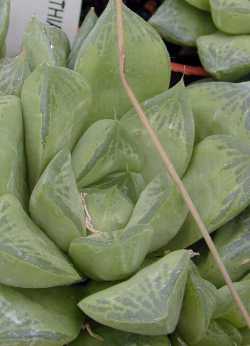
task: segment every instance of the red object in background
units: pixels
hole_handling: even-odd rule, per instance
[[[157,8],[157,3],[153,0],[149,0],[145,3],[144,8],[145,10],[152,15],[156,10]]]
[[[201,67],[197,67],[186,65],[181,64],[177,63],[171,63],[171,70],[174,72],[182,73],[184,75],[194,76],[203,77],[207,77],[209,76],[208,72]]]

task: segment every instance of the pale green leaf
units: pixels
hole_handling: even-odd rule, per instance
[[[10,7],[10,0],[0,0],[0,46],[1,50],[3,49],[5,45],[5,41],[8,30],[9,23]]]
[[[189,4],[195,7],[196,7],[201,10],[210,11],[210,5],[209,0],[186,0]]]
[[[73,239],[86,234],[84,226],[85,216],[79,191],[78,191],[71,163],[71,156],[69,152],[65,150],[62,150],[53,158],[40,178],[33,191],[30,200],[30,214],[35,223],[40,226],[47,234],[62,250],[67,251],[71,242]]]
[[[103,118],[119,118],[132,107],[121,82],[119,72],[118,51],[116,27],[116,8],[115,0],[110,0],[105,10],[90,33],[84,41],[78,55],[76,62],[75,69],[83,75],[90,85],[95,96],[95,101],[92,107],[92,116],[93,121]],[[159,35],[150,25],[124,5],[123,11],[124,21],[126,60],[126,77],[140,102],[162,92],[168,88],[170,77],[170,59],[166,48]]]
[[[146,335],[165,335],[171,333],[175,330],[179,317],[184,293],[190,261],[190,257],[187,251],[181,250],[169,254],[153,264],[140,271],[134,276],[128,280],[87,297],[80,302],[79,306],[84,312],[88,316],[102,324],[121,330]]]
[[[0,255],[1,259],[0,264],[0,282],[7,285],[28,288],[43,288],[57,286],[61,286],[74,283],[80,281],[80,277],[66,257],[60,251],[52,241],[35,225],[24,211],[21,205],[16,198],[10,195],[5,195],[0,198]]]
[[[209,14],[194,7],[190,5],[184,0],[165,0],[150,19],[149,21],[153,26],[162,36],[166,40],[173,43],[186,46],[190,46],[192,47],[196,46],[196,40],[201,36],[207,35],[217,31],[211,19]]]
[[[81,135],[88,125],[89,109],[91,98],[90,91],[88,86],[78,73],[65,68],[49,66],[44,64],[36,69],[25,81],[22,91],[22,100],[25,128],[26,146],[26,150],[28,161],[30,186],[33,188],[46,166],[59,150],[65,148],[72,150]]]

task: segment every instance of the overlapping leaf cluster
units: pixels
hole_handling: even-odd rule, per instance
[[[66,35],[61,31],[32,18],[25,33],[20,56],[0,60],[0,159],[1,163],[0,188],[0,346],[61,346],[65,345],[144,346],[189,345],[214,346],[249,345],[249,332],[211,256],[203,246],[195,244],[201,237],[177,189],[166,173],[124,91],[119,77],[115,1],[111,0],[102,16],[98,20],[92,9],[84,22],[71,50]],[[168,90],[170,77],[169,56],[164,44],[154,28],[124,6],[126,57],[126,74],[151,123],[169,154],[200,212],[210,232],[215,232],[215,243],[245,305],[250,311],[250,209],[250,158],[249,83],[232,84],[215,82],[199,84],[186,88],[182,82]],[[8,18],[9,1],[1,1],[2,29],[0,36],[5,36]],[[192,259],[193,253],[188,247],[195,245],[201,254],[196,262]],[[82,330],[90,327],[97,336]]]
[[[150,20],[150,22],[166,40],[175,43],[185,46],[197,47],[200,60],[204,67],[215,79],[225,81],[237,81],[250,74],[250,2],[247,0],[164,0],[162,4]]]

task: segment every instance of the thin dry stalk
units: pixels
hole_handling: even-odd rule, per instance
[[[126,56],[125,49],[123,15],[123,5],[122,0],[116,0],[117,34],[117,39],[119,54],[119,68],[121,81],[129,99],[142,123],[147,131],[154,146],[162,160],[167,171],[176,185],[182,196],[200,231],[223,277],[241,313],[245,320],[248,327],[250,328],[250,317],[238,293],[235,288],[231,279],[221,259],[217,249],[200,215],[182,181],[178,175],[172,163],[168,154],[165,150],[160,141],[157,134],[151,125],[140,103],[137,99],[126,77],[125,68]]]
[[[98,231],[94,228],[91,216],[88,210],[86,201],[87,193],[81,192],[80,195],[84,211],[85,215],[85,220],[84,225],[89,232],[95,234],[99,233],[99,231]]]
[[[92,337],[99,341],[103,342],[104,340],[101,336],[93,332],[91,327],[89,323],[85,323],[83,327],[83,329],[86,329],[87,333]]]

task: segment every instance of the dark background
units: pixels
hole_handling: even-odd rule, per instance
[[[199,66],[201,65],[198,57],[195,48],[183,47],[172,44],[168,42],[165,42],[171,58],[171,62],[176,62],[184,65]],[[164,0],[124,0],[123,2],[131,9],[146,20],[148,20],[157,9]],[[91,7],[94,7],[97,15],[99,16],[105,8],[107,4],[108,0],[83,0],[82,10],[81,17],[81,23]],[[173,85],[184,76],[180,73],[172,73],[171,85]],[[200,79],[199,77],[185,76],[184,79],[186,84]]]

